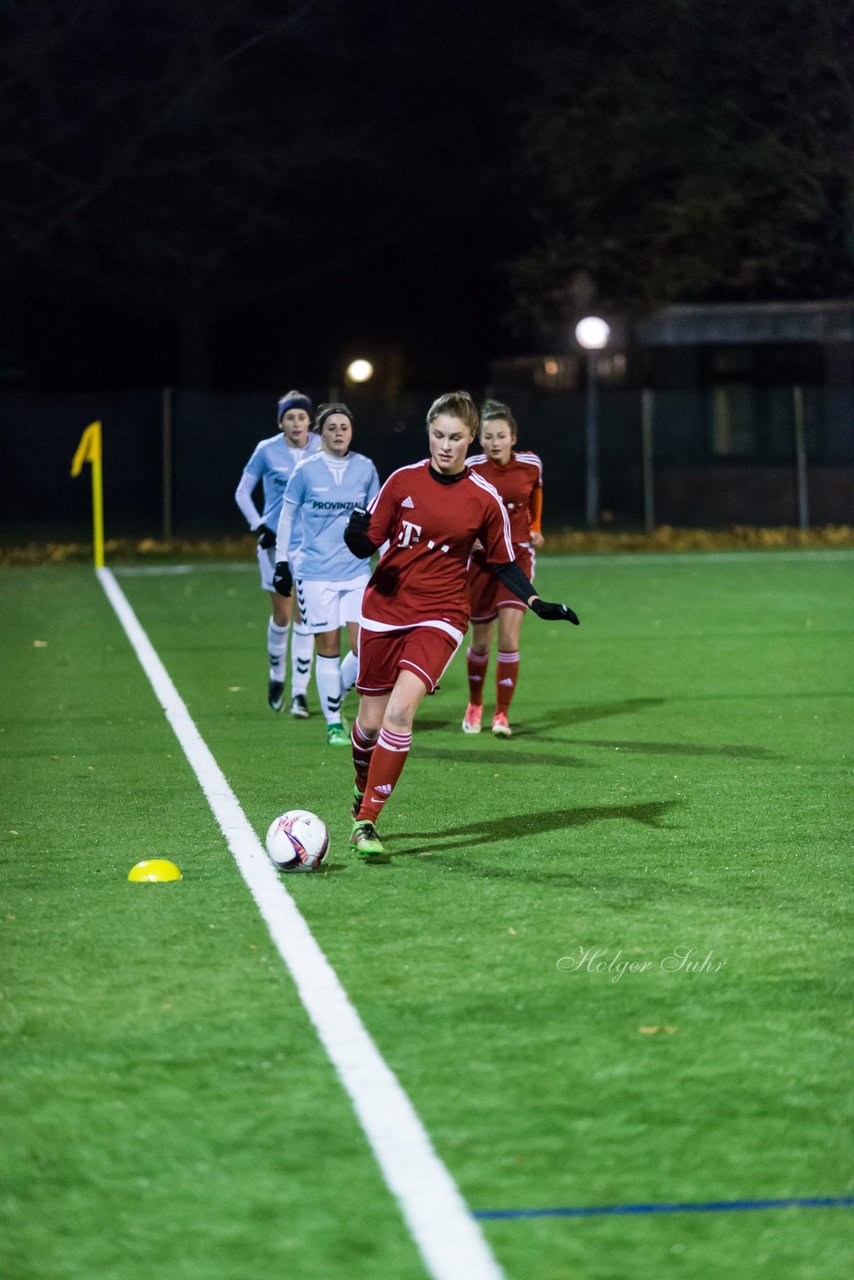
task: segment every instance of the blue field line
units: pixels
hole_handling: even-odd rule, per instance
[[[570,1218],[594,1216],[696,1212],[748,1211],[790,1208],[833,1208],[854,1206],[854,1196],[797,1198],[672,1203],[659,1203],[529,1209],[483,1210],[474,1211],[473,1217],[483,1221],[553,1217]]]

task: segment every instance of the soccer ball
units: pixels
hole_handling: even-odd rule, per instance
[[[329,843],[328,831],[325,824],[316,814],[300,809],[292,809],[278,816],[271,824],[267,832],[265,843],[268,854],[275,865],[282,871],[312,871],[318,868],[326,855]]]

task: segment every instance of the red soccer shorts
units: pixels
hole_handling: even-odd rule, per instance
[[[428,626],[418,626],[403,630],[373,632],[361,627],[359,638],[359,672],[355,687],[359,693],[374,696],[380,696],[391,691],[401,670],[410,670],[422,680],[430,693],[434,690],[448,664],[459,646],[459,642],[444,632]]]
[[[524,601],[510,591],[488,567],[483,551],[473,551],[470,557],[468,570],[470,591],[471,619],[472,623],[483,623],[496,618],[500,608],[516,608],[524,611],[527,607]],[[532,548],[514,544],[515,559],[524,574],[532,581],[534,573],[534,556]]]

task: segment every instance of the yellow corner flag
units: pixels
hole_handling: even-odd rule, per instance
[[[94,421],[87,426],[81,438],[72,462],[71,473],[73,478],[80,474],[85,462],[90,462],[92,469],[92,489],[94,562],[96,568],[104,568],[103,500],[102,481],[102,425],[100,421]]]

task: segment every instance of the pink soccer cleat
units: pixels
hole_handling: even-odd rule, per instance
[[[513,733],[507,717],[505,713],[501,712],[496,712],[492,724],[492,731],[495,736],[504,737],[510,737]]]
[[[467,707],[461,726],[463,732],[469,734],[477,734],[481,732],[482,706],[469,703]]]

